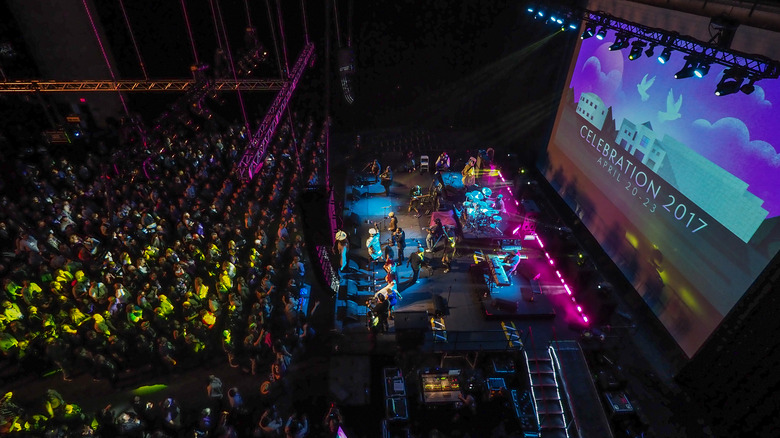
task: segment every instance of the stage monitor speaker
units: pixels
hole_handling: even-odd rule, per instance
[[[354,211],[349,214],[345,220],[345,226],[357,228],[360,224],[360,218]]]
[[[449,314],[448,310],[448,306],[443,296],[435,293],[432,297],[433,306],[434,312],[434,316],[438,318]]]
[[[337,308],[337,320],[344,322],[357,322],[359,319],[358,307],[359,307],[357,303],[351,300],[345,300],[342,305]]]
[[[519,304],[517,301],[509,300],[501,298],[494,298],[493,303],[495,307],[504,311],[517,312],[518,310]]]
[[[428,313],[420,311],[409,311],[405,312],[394,312],[394,324],[396,332],[411,331],[415,331],[424,332],[428,330],[430,326],[428,320]]]
[[[350,279],[342,280],[338,290],[337,300],[346,300],[355,299],[358,295],[358,285],[354,280]]]

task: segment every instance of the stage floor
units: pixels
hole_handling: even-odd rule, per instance
[[[376,225],[380,230],[380,239],[384,244],[390,237],[387,227],[389,213],[393,211],[398,219],[398,226],[405,230],[407,245],[405,257],[418,245],[425,246],[425,237],[433,216],[441,218],[445,224],[451,221],[459,235],[456,253],[449,272],[445,272],[441,261],[445,240],[440,241],[433,252],[425,252],[425,258],[431,269],[422,269],[417,283],[411,283],[412,273],[405,260],[398,268],[399,290],[403,297],[393,310],[398,313],[421,312],[431,316],[439,310],[448,333],[469,332],[501,333],[501,322],[513,321],[523,327],[524,321],[557,318],[565,325],[571,316],[555,308],[567,304],[558,296],[563,291],[535,239],[522,241],[522,236],[511,233],[519,222],[516,205],[508,201],[505,226],[492,230],[489,236],[463,233],[459,214],[466,191],[461,182],[459,173],[450,172],[442,175],[447,187],[442,209],[417,217],[414,211],[409,212],[410,190],[415,186],[420,185],[425,192],[435,180],[433,173],[396,173],[389,197],[379,183],[347,186],[345,203],[344,226],[350,240],[349,270],[341,275],[343,287],[336,304],[337,326],[346,332],[366,330],[366,303],[373,293],[384,285],[384,270],[378,264],[372,273],[368,265],[368,255],[365,243],[368,236],[368,229]],[[521,262],[528,272],[532,272],[539,282],[533,286],[521,282],[488,291],[488,285],[481,276],[473,274],[474,250],[493,253],[500,250],[500,245],[509,242],[522,246],[525,259]],[[495,194],[503,194],[506,201],[514,200],[506,184],[496,184],[490,190]],[[390,320],[390,333],[395,332],[395,321]],[[523,298],[523,290],[529,291],[529,297]]]

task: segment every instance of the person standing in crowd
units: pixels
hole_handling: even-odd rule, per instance
[[[381,173],[380,178],[382,186],[384,187],[386,196],[390,197],[390,189],[392,185],[393,179],[393,172],[390,166],[387,166],[385,170]]]
[[[383,295],[386,299],[388,303],[388,311],[389,319],[393,319],[392,315],[394,308],[403,298],[398,290],[395,272],[389,272],[385,277],[387,285],[375,293],[374,297],[378,299],[379,295]]]
[[[408,210],[409,214],[413,209],[415,213],[415,218],[419,218],[421,216],[420,209],[423,203],[422,201],[423,195],[421,186],[417,185],[410,189],[410,194],[409,192],[410,200]]]
[[[395,232],[398,227],[398,220],[394,212],[390,212],[388,215],[389,219],[388,231],[391,233],[395,233]],[[391,238],[393,238],[392,234],[391,234]]]
[[[418,280],[419,276],[420,269],[423,264],[424,260],[424,249],[422,246],[418,246],[417,251],[410,255],[407,263],[407,267],[411,267],[413,272],[413,276],[411,280],[411,284],[416,284]]]
[[[393,240],[395,245],[397,249],[397,265],[400,266],[404,260],[404,250],[406,246],[405,238],[405,234],[404,230],[400,227],[398,227],[393,234]]]
[[[455,244],[456,246],[455,238],[447,235],[445,247],[443,251],[442,259],[441,260],[444,267],[444,273],[448,273],[451,268],[451,263],[454,258],[455,252]]]
[[[299,417],[294,412],[288,419],[285,425],[285,438],[303,438],[307,436],[309,428],[307,416],[305,414]]]
[[[380,164],[376,158],[370,165],[370,173],[372,176],[374,180],[374,182],[379,182],[379,177],[382,171],[382,169]]]
[[[376,299],[377,301],[373,309],[373,313],[378,320],[377,326],[380,332],[384,333],[389,330],[388,318],[389,310],[389,303],[386,297],[383,293],[376,293]]]
[[[443,233],[443,228],[441,220],[439,218],[435,218],[433,227],[428,228],[428,233],[426,237],[426,241],[427,247],[426,252],[433,252],[435,246],[438,239]]]
[[[445,150],[440,154],[435,163],[436,170],[440,172],[449,171],[450,167],[450,158]]]

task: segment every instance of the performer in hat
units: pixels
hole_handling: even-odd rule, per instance
[[[390,231],[390,233],[395,233],[396,230],[398,226],[398,220],[394,212],[390,212],[388,215],[390,220],[389,219],[388,231]]]
[[[347,267],[348,263],[347,255],[349,249],[349,245],[346,232],[338,230],[335,236],[335,244],[336,252],[340,258],[339,272],[344,272]]]
[[[370,262],[374,262],[380,260],[382,257],[382,252],[380,238],[378,229],[375,227],[369,228],[369,236],[366,241],[366,245],[368,252]]]

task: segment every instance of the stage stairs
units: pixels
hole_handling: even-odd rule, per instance
[[[568,411],[568,403],[561,398],[566,394],[561,385],[561,371],[553,355],[552,347],[541,350],[523,350],[530,384],[531,392],[536,413],[538,429],[537,431],[524,431],[524,437],[555,438],[572,438],[576,436],[576,428],[572,427],[571,420],[571,415]]]

